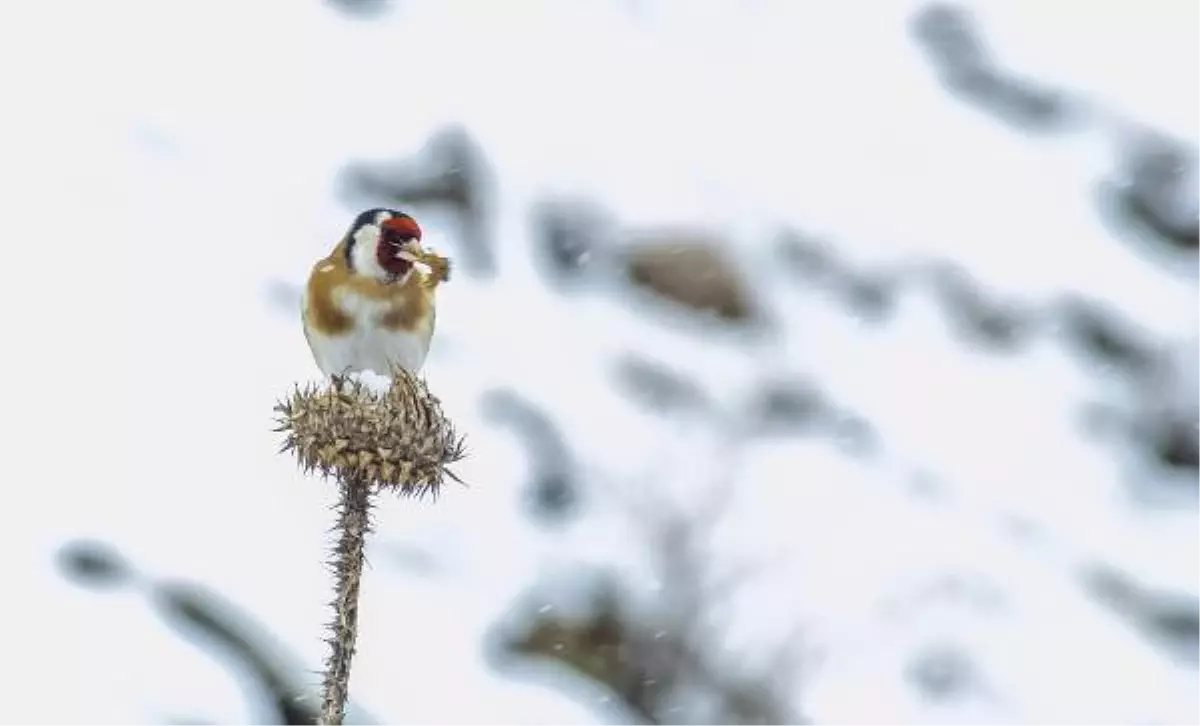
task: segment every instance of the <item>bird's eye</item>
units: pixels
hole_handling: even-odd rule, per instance
[[[404,236],[398,232],[393,230],[383,229],[379,240],[384,244],[396,247],[402,247],[410,238]]]

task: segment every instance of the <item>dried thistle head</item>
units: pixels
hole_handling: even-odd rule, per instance
[[[328,384],[298,387],[274,408],[279,414],[277,431],[286,433],[282,451],[294,451],[303,470],[383,489],[390,489],[404,495],[436,494],[446,477],[462,482],[448,467],[465,456],[464,443],[442,411],[438,399],[429,392],[424,382],[401,368],[393,368],[392,383],[386,391],[377,391],[355,378],[332,377]]]

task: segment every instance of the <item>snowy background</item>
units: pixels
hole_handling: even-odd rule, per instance
[[[379,508],[351,685],[354,721],[564,723],[737,721],[1163,723],[1198,722],[1197,375],[1197,4],[1178,0],[1145,3],[700,1],[454,2],[77,1],[0,3],[0,200],[6,240],[8,470],[3,507],[4,722],[303,722],[324,653],[331,489],[279,454],[271,407],[294,383],[317,377],[298,324],[297,288],[361,208],[383,203],[412,209],[432,246],[457,260],[425,374],[472,452],[457,472],[469,483],[432,502],[390,501]],[[710,240],[725,262],[685,282],[704,296],[722,279],[745,304],[719,319],[633,283],[638,252],[684,239]]]

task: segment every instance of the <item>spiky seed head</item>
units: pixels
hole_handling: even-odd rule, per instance
[[[396,366],[389,389],[377,391],[356,378],[335,376],[323,385],[296,386],[291,395],[277,403],[277,432],[285,433],[281,450],[293,452],[303,470],[393,491],[403,495],[436,495],[447,478],[462,482],[448,467],[465,456],[464,444],[424,381]]]

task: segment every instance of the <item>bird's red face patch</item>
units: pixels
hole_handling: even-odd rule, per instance
[[[391,232],[402,238],[412,238],[420,241],[422,234],[421,230],[415,220],[407,216],[395,216],[387,219],[382,222],[382,227],[385,233]]]
[[[376,253],[379,264],[390,273],[399,276],[406,274],[412,267],[411,260],[401,258],[397,255],[405,250],[405,246],[411,241],[420,241],[422,234],[419,226],[410,216],[392,216],[381,223],[379,242]]]

